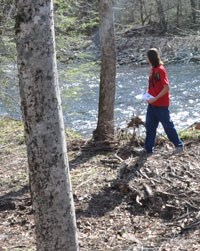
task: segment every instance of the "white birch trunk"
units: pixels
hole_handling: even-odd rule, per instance
[[[57,70],[55,50],[54,25],[53,18],[53,1],[37,0],[16,0],[16,7],[17,11],[16,18],[16,32],[18,59],[19,80],[22,109],[25,125],[25,134],[27,147],[29,167],[30,187],[34,212],[36,229],[36,243],[38,251],[77,251],[78,249],[75,218],[68,163],[61,103],[57,75]]]

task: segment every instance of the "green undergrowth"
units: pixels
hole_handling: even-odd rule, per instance
[[[24,142],[23,123],[20,121],[15,120],[8,118],[1,118],[0,121],[0,144],[1,146],[11,144],[11,143],[20,145],[24,143]]]
[[[0,143],[1,147],[14,144],[15,145],[21,145],[25,143],[24,134],[24,129],[23,122],[9,118],[2,118],[4,117],[0,118]],[[182,140],[185,141],[195,141],[199,142],[200,140],[200,130],[191,127],[191,128],[180,131],[179,130],[179,135]],[[82,137],[80,134],[71,129],[66,129],[66,140],[68,141],[72,141],[77,139],[81,139]],[[164,142],[167,138],[163,136],[163,137],[159,136],[159,138],[163,140]],[[126,139],[127,140],[131,140],[131,137]]]
[[[178,134],[181,140],[186,143],[187,142],[191,142],[191,141],[195,142],[199,142],[200,140],[200,130],[196,129],[194,129],[196,128],[192,126],[188,129],[186,129],[178,131]],[[160,143],[164,143],[164,142],[168,141],[167,136],[162,134],[158,136],[158,140]]]
[[[16,145],[21,145],[25,143],[24,132],[24,126],[22,121],[16,120],[9,118],[0,118],[0,143],[1,147],[13,144]],[[80,134],[77,133],[71,129],[67,129],[66,132],[66,136],[68,141],[71,141],[75,139],[79,139],[81,138]]]
[[[200,130],[194,129],[196,128],[192,128],[190,129],[186,129],[179,132],[179,134],[180,138],[184,141],[200,141]]]

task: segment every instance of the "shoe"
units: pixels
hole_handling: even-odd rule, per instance
[[[184,147],[182,146],[178,146],[178,148],[177,146],[173,152],[173,154],[178,154],[183,152],[184,151]]]

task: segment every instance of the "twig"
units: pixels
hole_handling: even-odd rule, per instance
[[[85,181],[84,181],[75,187],[74,191],[75,189],[75,191],[83,185],[84,185],[89,182],[89,181],[94,179],[96,177],[94,176],[92,176],[89,178]],[[99,175],[95,175],[97,176]]]
[[[182,234],[186,231],[194,229],[196,226],[200,225],[200,219],[196,219],[194,222],[188,225],[183,228],[182,229],[180,233],[181,234]]]
[[[121,162],[125,161],[124,160],[116,154],[114,154],[114,158],[115,157]]]

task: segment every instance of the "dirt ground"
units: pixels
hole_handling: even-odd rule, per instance
[[[157,146],[155,153],[149,157],[140,153],[140,145],[123,140],[110,151],[98,151],[94,148],[86,148],[84,140],[76,140],[68,144],[68,150],[77,222],[80,251],[191,251],[200,250],[200,167],[200,140],[188,140],[185,145],[185,151],[177,155],[172,155],[173,147],[168,141]],[[13,130],[9,129],[14,127],[11,122],[10,126],[0,122],[0,228],[0,251],[6,250],[13,251],[35,251],[34,223],[28,186],[28,173],[26,152],[24,143],[22,139],[22,129],[20,125]]]

